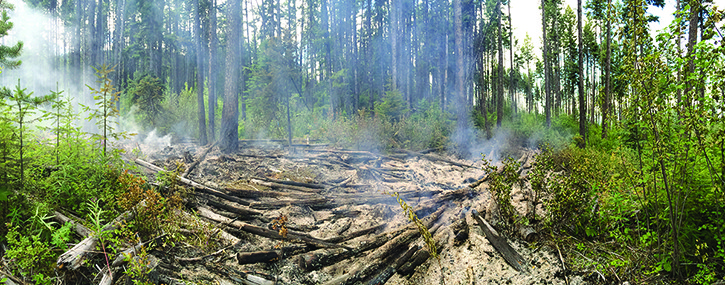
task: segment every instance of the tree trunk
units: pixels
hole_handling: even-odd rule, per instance
[[[607,20],[606,27],[607,31],[606,48],[605,79],[605,96],[603,104],[602,113],[602,139],[606,139],[608,134],[608,124],[610,108],[611,92],[611,17],[611,0],[609,0],[607,4]]]
[[[498,55],[498,84],[496,104],[497,114],[497,118],[496,122],[497,128],[500,128],[502,124],[503,114],[503,86],[504,80],[503,73],[504,75],[503,60],[503,52],[502,39],[503,35],[501,25],[502,27],[502,22],[501,1],[499,0],[496,7],[497,12],[498,16]]]
[[[464,65],[464,39],[462,23],[462,0],[453,0],[454,8],[455,41],[456,49],[456,86],[457,92],[456,96],[457,126],[457,131],[462,132],[466,130],[468,126],[468,118],[466,94],[465,81],[465,73],[467,69]]]
[[[209,56],[208,79],[209,85],[208,89],[209,95],[208,103],[209,133],[209,141],[215,141],[215,114],[217,99],[216,91],[217,83],[217,72],[216,74],[217,66],[217,51],[218,47],[217,36],[217,20],[216,16],[217,2],[216,0],[212,0],[211,4],[210,13],[209,47]]]
[[[581,137],[580,148],[586,148],[586,130],[587,122],[586,117],[587,113],[586,108],[586,101],[584,91],[584,83],[583,60],[583,50],[582,27],[582,0],[578,0],[577,14],[578,44],[578,89],[579,111],[579,133]]]
[[[514,48],[513,35],[513,30],[511,16],[511,0],[509,0],[508,3],[509,20],[509,24],[510,56],[510,61],[509,84],[509,89],[512,111],[514,115],[517,113],[517,104],[515,98],[515,93],[516,87],[514,81],[514,73],[513,52]]]
[[[550,81],[551,77],[548,56],[549,51],[547,42],[548,42],[546,31],[546,15],[545,0],[541,0],[542,16],[543,48],[543,54],[542,54],[544,65],[544,74],[545,104],[544,104],[546,123],[546,127],[549,128],[551,127],[551,85]]]
[[[226,69],[225,94],[222,115],[222,119],[220,139],[220,148],[225,152],[232,152],[238,150],[238,120],[239,112],[238,108],[239,100],[238,96],[239,92],[239,61],[241,54],[241,42],[240,38],[241,30],[241,18],[240,20],[241,5],[240,1],[231,1],[228,12],[230,21],[228,28],[228,43],[226,59]]]
[[[195,34],[196,50],[197,75],[196,78],[197,103],[198,107],[197,110],[199,138],[199,145],[207,145],[206,121],[205,117],[204,94],[204,72],[203,65],[202,36],[202,31],[200,21],[200,9],[199,0],[195,0],[194,3],[195,9],[194,30]]]

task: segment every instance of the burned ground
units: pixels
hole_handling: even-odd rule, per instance
[[[361,282],[376,284],[548,284],[582,283],[582,276],[565,276],[557,250],[538,242],[535,234],[524,238],[516,231],[503,232],[507,242],[525,259],[524,270],[520,271],[511,266],[493,246],[471,214],[477,211],[487,220],[495,224],[499,219],[480,161],[462,160],[443,153],[418,153],[402,151],[385,154],[337,149],[324,145],[298,145],[291,150],[274,143],[243,143],[237,153],[223,154],[215,147],[199,147],[190,143],[175,144],[147,156],[133,157],[153,182],[158,168],[175,169],[180,163],[191,165],[200,162],[179,183],[191,185],[186,201],[188,223],[205,224],[212,246],[200,248],[185,244],[148,249],[158,262],[154,272],[162,283],[191,282],[221,284],[353,284]],[[532,204],[527,175],[533,161],[535,150],[519,149],[514,152],[522,166],[519,172],[524,183],[513,188],[512,203],[521,216],[535,207],[541,213],[542,206]],[[430,257],[426,243],[394,197],[395,192],[429,228],[438,251],[438,258]],[[186,232],[199,231],[191,226]]]

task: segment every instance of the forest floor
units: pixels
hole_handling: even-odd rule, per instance
[[[148,251],[160,261],[158,269],[161,283],[178,283],[182,280],[198,283],[229,284],[351,284],[359,281],[386,284],[585,284],[583,277],[564,270],[557,250],[534,236],[527,243],[521,235],[508,232],[506,240],[527,262],[528,272],[520,272],[510,266],[492,245],[471,213],[477,211],[495,227],[498,217],[481,161],[462,160],[450,155],[435,153],[396,152],[386,155],[362,151],[341,150],[322,145],[298,145],[292,149],[266,142],[242,142],[237,153],[223,154],[215,147],[205,154],[206,148],[190,143],[173,144],[137,158],[165,169],[175,169],[178,163],[190,164],[200,160],[200,164],[185,177],[201,185],[187,197],[187,208],[202,220],[220,229],[213,234],[221,248],[200,249],[181,244],[169,249]],[[521,216],[532,210],[542,211],[542,205],[534,205],[527,176],[534,159],[535,150],[519,148],[512,152],[521,165],[519,172],[525,183],[512,191],[512,203]],[[420,237],[396,199],[389,194],[396,193],[428,224],[440,258],[417,259],[424,262],[418,265],[413,260],[427,252],[425,239]],[[279,232],[282,236],[274,239],[251,233],[245,227],[250,225]],[[260,253],[273,254],[259,262],[253,257]],[[150,181],[154,181],[154,171],[146,171]],[[295,237],[312,237],[312,242],[305,242]],[[401,236],[411,232],[416,233],[405,240]],[[488,157],[495,157],[498,150],[492,150]]]

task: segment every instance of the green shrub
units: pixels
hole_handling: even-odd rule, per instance
[[[511,229],[520,221],[518,214],[511,202],[511,192],[514,185],[521,183],[518,172],[520,165],[519,163],[510,157],[503,160],[503,168],[500,172],[497,166],[491,165],[491,162],[484,157],[483,158],[483,170],[488,174],[489,188],[493,195],[495,201],[498,207],[498,211],[501,218],[504,222],[504,228]]]

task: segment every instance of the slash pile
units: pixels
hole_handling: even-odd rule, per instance
[[[183,245],[148,250],[156,262],[152,271],[158,281],[167,284],[181,284],[185,281],[198,282],[212,281],[216,284],[393,284],[454,284],[501,283],[527,284],[538,283],[564,284],[565,280],[554,276],[562,269],[555,250],[525,244],[531,236],[502,237],[486,220],[496,222],[497,216],[480,161],[469,161],[430,152],[399,151],[388,154],[336,149],[323,145],[295,145],[292,149],[269,143],[243,141],[238,153],[222,154],[216,146],[198,147],[189,143],[172,145],[145,158],[134,158],[135,162],[151,177],[164,168],[173,170],[179,162],[187,165],[187,170],[177,180],[191,190],[186,202],[189,217],[216,226],[212,238],[219,241],[220,247],[204,252]],[[530,201],[529,184],[513,187],[512,204],[522,213],[538,207]],[[400,203],[407,204],[431,234],[427,239],[436,246],[434,254]],[[518,153],[524,180],[533,159],[534,150],[520,149]],[[513,263],[497,243],[504,243],[519,259]],[[59,264],[72,264],[72,250],[59,259]]]

